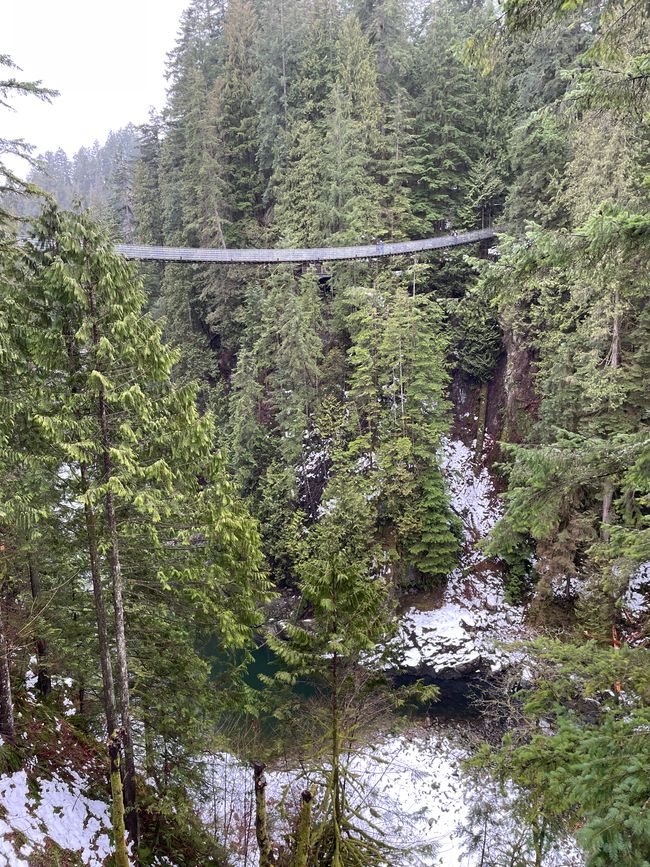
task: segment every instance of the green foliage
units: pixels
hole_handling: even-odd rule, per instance
[[[16,457],[5,482],[14,492],[3,499],[2,518],[5,555],[3,567],[19,593],[24,593],[24,574],[38,571],[44,599],[31,590],[38,613],[27,628],[55,659],[75,654],[65,673],[73,674],[81,692],[96,690],[95,627],[87,612],[92,609],[87,578],[89,531],[83,512],[93,510],[102,573],[113,544],[102,506],[109,491],[116,510],[122,568],[125,579],[133,713],[144,724],[148,771],[164,787],[183,787],[195,774],[193,755],[205,749],[206,719],[214,721],[228,703],[228,689],[216,694],[208,666],[196,650],[200,641],[211,635],[225,651],[240,651],[248,645],[266,590],[257,528],[227,477],[216,445],[213,418],[197,411],[197,387],[173,385],[170,377],[178,355],[163,342],[161,327],[141,312],[145,294],[132,268],[114,252],[108,238],[87,217],[49,209],[33,226],[33,237],[7,266],[14,278],[5,303],[12,341],[1,361],[14,393],[0,430],[0,447]],[[106,467],[97,402],[105,407],[109,437],[110,473]],[[74,613],[71,625],[63,610],[50,604],[61,586]]]
[[[534,222],[546,227],[554,227],[564,224],[565,218],[559,202],[563,173],[570,155],[570,145],[557,117],[543,108],[539,113],[529,115],[513,132],[513,138],[510,152],[514,179],[508,198],[507,219],[519,227]]]
[[[647,338],[645,240],[641,222],[611,205],[589,219],[572,238],[535,233],[530,247],[515,247],[505,262],[514,262],[514,269],[500,285],[498,302],[505,316],[516,318],[516,327],[537,353],[536,387],[540,396],[539,423],[534,427],[528,445],[509,449],[514,461],[510,474],[506,516],[497,528],[492,549],[494,554],[516,534],[530,535],[537,542],[538,572],[544,581],[596,574],[601,588],[607,586],[620,558],[633,552],[636,538],[640,542],[638,554],[643,552],[644,475],[633,468],[643,466],[650,395],[640,373]],[[640,234],[629,236],[629,227],[639,225]],[[620,588],[609,591],[616,598]]]
[[[381,842],[357,827],[355,813],[347,796],[347,758],[361,738],[364,701],[373,698],[381,688],[381,670],[373,671],[372,655],[376,655],[376,644],[386,636],[390,621],[389,585],[380,567],[379,551],[372,544],[372,507],[355,477],[341,471],[333,475],[325,490],[322,514],[301,544],[297,560],[302,617],[310,617],[286,624],[284,638],[270,636],[267,641],[283,666],[276,677],[279,687],[303,677],[326,686],[325,705],[317,709],[311,749],[328,768],[310,843],[310,863],[335,866],[356,863],[381,864],[384,851]]]
[[[113,134],[102,148],[45,155],[60,199],[80,191],[116,234],[146,243],[214,247],[369,243],[507,221],[514,236],[500,238],[498,259],[480,262],[455,252],[412,259],[359,261],[305,270],[188,265],[146,266],[143,285],[87,218],[48,210],[35,224],[33,242],[20,249],[6,232],[0,240],[0,517],[3,591],[18,613],[8,627],[10,644],[25,628],[40,645],[38,668],[65,671],[88,697],[99,688],[88,586],[86,505],[96,516],[102,584],[111,548],[102,506],[109,493],[116,505],[125,588],[133,701],[167,821],[181,789],[196,776],[195,757],[224,709],[256,709],[239,678],[266,589],[261,548],[277,586],[300,592],[300,611],[271,642],[282,667],[275,681],[285,723],[295,706],[284,689],[303,677],[319,684],[321,704],[310,723],[316,752],[330,764],[315,816],[314,863],[391,861],[357,829],[341,784],[343,731],[359,736],[358,717],[379,682],[360,673],[390,624],[391,600],[405,589],[440,584],[455,565],[460,539],[440,468],[441,441],[450,428],[450,368],[486,387],[505,353],[504,432],[505,510],[485,550],[503,564],[510,600],[532,599],[531,617],[549,626],[553,609],[603,644],[628,625],[621,601],[637,565],[650,559],[648,238],[647,5],[507,1],[500,16],[470,3],[411,4],[400,0],[231,0],[191,0],[169,59],[167,107],[142,128]],[[548,669],[521,701],[524,729],[513,731],[493,765],[522,792],[512,810],[539,862],[550,840],[585,822],[580,832],[594,866],[648,855],[643,821],[646,694],[632,656],[588,647],[534,651]],[[110,473],[102,467],[97,406],[101,394],[108,413]],[[212,641],[236,656],[214,675],[199,649]],[[589,714],[571,695],[572,671],[586,695],[611,708]],[[51,95],[11,79],[0,83],[0,102],[22,91]],[[607,694],[635,668],[628,706]],[[93,697],[80,715],[92,732],[99,714]],[[23,143],[0,142],[0,150],[30,155]],[[246,498],[245,505],[229,480],[226,465]],[[324,716],[323,694],[336,701]]]
[[[418,530],[417,536],[411,541],[409,550],[415,556],[415,563],[420,572],[429,577],[443,581],[449,573],[456,560],[460,539],[462,535],[462,523],[450,512],[440,468],[436,467],[422,474],[421,492],[415,514]]]
[[[468,188],[469,173],[472,166],[481,159],[485,150],[482,133],[476,118],[481,116],[487,92],[486,84],[457,56],[457,46],[467,34],[467,28],[477,23],[473,15],[459,15],[455,3],[444,3],[428,8],[425,35],[418,45],[415,73],[421,85],[415,101],[415,145],[417,186],[414,207],[421,231],[427,233],[444,224],[457,224]]]
[[[480,383],[488,382],[493,374],[499,357],[503,349],[500,329],[495,315],[479,291],[470,291],[453,307],[453,319],[455,327],[452,343],[455,358],[458,369]]]
[[[486,747],[473,763],[490,766],[501,779],[510,779],[524,792],[529,815],[521,817],[530,825],[532,835],[542,819],[549,827],[577,826],[578,841],[584,846],[589,867],[603,867],[614,859],[631,866],[647,863],[650,853],[650,840],[644,814],[648,791],[647,772],[650,760],[646,734],[648,722],[647,702],[649,685],[646,650],[623,647],[619,650],[586,643],[579,646],[557,642],[539,642],[529,648],[533,682],[517,694],[521,712],[518,723],[505,737],[501,747],[493,753]]]
[[[130,124],[116,132],[111,131],[102,145],[96,142],[92,147],[81,147],[70,159],[62,149],[41,153],[34,160],[28,175],[28,182],[49,194],[59,207],[66,209],[82,206],[90,209],[94,217],[108,227],[115,238],[124,241],[132,241],[134,228],[134,165],[139,153],[138,140],[135,127]],[[36,217],[42,208],[42,201],[31,197],[16,203],[16,211],[23,216]]]

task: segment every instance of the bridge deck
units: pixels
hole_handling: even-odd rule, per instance
[[[315,262],[362,259],[403,255],[473,243],[493,238],[497,235],[497,230],[492,228],[478,230],[404,242],[384,243],[357,246],[312,248],[230,249],[183,248],[124,244],[116,245],[116,250],[128,259],[153,260],[175,262],[207,262],[227,264],[268,264],[286,262]]]

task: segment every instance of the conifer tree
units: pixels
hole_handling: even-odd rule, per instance
[[[403,83],[412,59],[412,42],[409,38],[413,21],[413,11],[405,0],[356,0],[354,7],[362,27],[376,55],[377,60],[376,65],[381,96],[381,106],[385,109]]]
[[[161,145],[162,123],[161,118],[152,112],[148,124],[142,124],[138,129],[138,158],[134,167],[133,196],[134,235],[139,242],[155,245],[163,245],[163,218],[161,196]],[[159,300],[164,267],[159,262],[142,263],[142,272],[150,308],[154,308]]]
[[[297,623],[287,626],[287,641],[271,638],[269,644],[284,665],[279,679],[306,677],[326,682],[330,704],[323,722],[323,758],[327,763],[325,790],[314,816],[314,827],[310,836],[310,862],[338,867],[349,864],[380,864],[384,854],[381,843],[356,827],[354,811],[348,799],[346,780],[346,754],[355,738],[348,716],[353,704],[350,696],[356,692],[361,656],[374,650],[376,642],[385,634],[389,620],[388,587],[377,570],[376,553],[368,541],[372,533],[372,508],[355,479],[345,474],[337,474],[327,487],[325,497],[327,505],[318,523],[312,527],[298,565],[302,601],[312,612],[315,630]]]
[[[4,139],[0,140],[0,279],[3,287],[0,300],[0,457],[3,469],[0,497],[0,641],[0,733],[10,741],[15,737],[10,665],[10,651],[4,623],[3,601],[6,594],[7,583],[25,555],[20,543],[42,516],[38,493],[45,494],[52,479],[53,466],[41,449],[40,439],[29,419],[31,406],[41,382],[30,368],[25,349],[33,335],[24,319],[20,304],[16,303],[15,294],[21,285],[23,276],[23,259],[12,225],[15,213],[4,205],[8,199],[18,207],[23,200],[40,194],[40,190],[31,182],[25,182],[5,161],[7,156],[23,160],[34,165],[33,147],[22,139]],[[30,95],[49,102],[58,92],[42,87],[41,82],[22,81],[12,76],[0,80],[0,108],[9,109],[14,96]],[[0,70],[15,70],[19,69],[9,56],[2,54],[0,58]],[[33,477],[37,478],[37,485],[33,487]]]
[[[327,236],[338,242],[376,239],[380,231],[379,212],[379,190],[373,176],[374,164],[379,147],[379,95],[373,54],[356,17],[348,16],[343,22],[336,48],[337,55],[336,76],[330,98],[331,109],[327,121],[325,148],[327,171],[324,179],[328,193],[328,213]]]
[[[426,36],[420,43],[416,63],[418,91],[415,95],[416,172],[415,209],[422,231],[427,234],[446,224],[457,225],[467,188],[469,169],[482,155],[484,146],[480,120],[483,116],[486,85],[458,57],[455,48],[468,33],[463,33],[463,28],[468,27],[468,18],[458,15],[458,7],[453,3],[431,6],[426,23]]]
[[[144,294],[130,267],[111,250],[109,243],[86,218],[51,211],[40,220],[32,258],[33,275],[25,292],[42,300],[34,315],[48,337],[33,348],[32,360],[58,373],[61,404],[41,407],[38,422],[71,469],[69,490],[86,507],[87,551],[94,583],[108,721],[110,727],[111,664],[108,641],[102,638],[102,573],[106,567],[111,579],[115,625],[117,692],[124,750],[124,792],[130,835],[137,842],[137,823],[128,635],[124,601],[130,592],[125,564],[142,579],[142,566],[135,567],[135,554],[146,546],[152,559],[147,579],[156,579],[166,593],[191,602],[217,629],[225,646],[242,646],[255,615],[256,595],[264,583],[253,578],[256,590],[239,574],[242,567],[251,578],[259,572],[256,530],[231,493],[218,455],[214,453],[212,419],[197,416],[195,388],[171,388],[170,373],[177,356],[162,343],[160,328],[141,314]],[[230,602],[224,608],[219,600],[231,581]]]
[[[253,5],[245,0],[237,0],[229,4],[224,21],[223,43],[224,59],[223,71],[215,82],[207,119],[214,118],[214,138],[219,142],[220,172],[226,192],[227,206],[227,221],[223,231],[229,246],[241,246],[257,237],[256,219],[261,201],[260,175],[257,162],[256,134],[257,118],[254,97],[256,87],[255,46],[258,24]]]
[[[426,576],[443,578],[453,566],[457,545],[458,522],[454,519],[447,504],[438,458],[442,433],[446,430],[446,408],[445,390],[448,380],[444,365],[445,341],[441,332],[442,320],[438,309],[425,297],[413,298],[404,287],[397,285],[381,348],[384,364],[390,366],[392,382],[388,389],[389,411],[386,415],[380,457],[386,473],[388,500],[395,494],[399,517],[396,525],[402,525],[405,544],[416,559],[416,566]]]
[[[0,194],[4,196],[11,194],[22,196],[37,192],[36,188],[31,184],[22,180],[14,170],[7,165],[5,160],[7,156],[20,159],[33,164],[33,147],[22,139],[9,139],[1,138],[0,143]],[[0,79],[0,109],[9,109],[11,105],[10,101],[13,97],[21,95],[30,95],[47,102],[57,96],[59,92],[43,87],[40,81],[34,82],[22,81],[12,76]],[[0,70],[15,70],[19,69],[8,54],[0,54]],[[4,207],[0,207],[0,229],[10,215]]]

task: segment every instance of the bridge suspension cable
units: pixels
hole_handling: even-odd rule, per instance
[[[382,242],[357,246],[310,248],[232,249],[226,248],[192,248],[117,244],[115,249],[127,259],[150,260],[176,262],[207,262],[225,264],[269,264],[286,262],[311,263],[328,261],[361,259],[396,256],[475,243],[493,238],[499,232],[494,227],[467,232],[457,233],[411,241],[387,243]]]

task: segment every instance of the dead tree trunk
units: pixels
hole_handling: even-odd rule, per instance
[[[309,850],[311,830],[311,815],[313,796],[312,791],[306,790],[301,793],[301,805],[295,841],[295,849],[291,867],[308,867]]]
[[[8,740],[13,741],[15,737],[15,732],[12,695],[10,678],[9,661],[9,655],[4,626],[4,622],[2,610],[2,606],[0,604],[0,734]]]
[[[112,801],[112,818],[115,847],[115,861],[116,867],[130,867],[125,839],[124,801],[120,763],[120,743],[118,731],[114,731],[109,737],[108,744],[108,751],[110,763],[110,777]]]
[[[612,479],[606,479],[603,488],[602,514],[601,533],[601,538],[603,542],[608,542],[610,538],[611,508],[613,500],[614,490]]]
[[[259,850],[259,867],[274,867],[275,863],[271,842],[268,833],[266,802],[266,780],[264,776],[265,764],[257,762],[253,764],[254,776],[255,804],[256,807],[255,824],[256,837]]]

